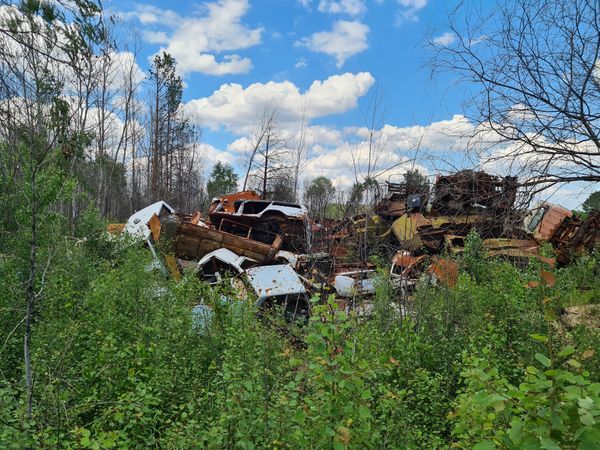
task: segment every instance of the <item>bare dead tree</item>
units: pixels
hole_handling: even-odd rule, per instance
[[[557,0],[512,0],[497,4],[491,12],[476,7],[471,3],[462,3],[450,14],[449,23],[452,37],[443,41],[432,39],[431,44],[435,51],[433,62],[435,69],[455,73],[475,91],[465,105],[466,113],[476,126],[468,147],[487,165],[520,176],[521,183],[533,194],[549,187],[566,182],[600,182],[600,75],[598,62],[600,54],[600,5],[597,1],[577,0],[565,2]]]
[[[290,150],[291,165],[293,176],[293,193],[294,201],[298,201],[299,196],[298,193],[300,178],[301,175],[308,163],[310,145],[307,127],[306,108],[304,105],[300,128],[295,138],[291,141]]]
[[[272,108],[266,108],[263,113],[253,135],[252,147],[247,154],[248,161],[244,185],[244,190],[249,182],[260,190],[263,198],[267,198],[275,186],[279,187],[290,178],[289,153],[283,134],[276,116],[276,110]]]
[[[387,110],[384,104],[384,93],[378,83],[369,99],[367,107],[364,112],[364,126],[353,139],[347,142],[350,149],[351,165],[355,180],[354,192],[360,191],[360,196],[354,195],[350,197],[356,200],[360,198],[363,203],[373,205],[380,196],[379,182],[391,172],[407,161],[398,151],[386,147],[384,135],[382,131],[385,124],[385,117]],[[354,205],[348,205],[347,211],[359,209]]]
[[[259,148],[262,146],[268,131],[271,126],[271,124],[275,119],[276,109],[271,107],[267,107],[263,109],[261,116],[258,119],[251,136],[250,141],[251,148],[249,148],[246,154],[246,171],[243,186],[243,190],[246,190],[250,176],[251,171],[253,167],[255,158]]]

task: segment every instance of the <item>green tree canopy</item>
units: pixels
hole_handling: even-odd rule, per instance
[[[589,213],[593,210],[600,210],[600,191],[596,191],[591,194],[590,195],[584,202],[582,205],[582,208],[585,213]]]
[[[327,208],[333,199],[336,191],[330,179],[324,176],[320,176],[312,180],[312,181],[307,187],[304,196],[305,203],[311,214],[316,217],[325,217],[327,210]]]
[[[289,176],[278,177],[270,182],[269,190],[270,192],[268,199],[278,201],[294,203],[296,200],[294,193],[293,179],[290,173]]]
[[[238,176],[234,171],[232,166],[227,163],[222,163],[219,161],[214,166],[207,184],[207,192],[210,199],[221,196],[228,193],[233,192],[237,190]]]
[[[429,183],[426,176],[417,169],[409,169],[404,175],[404,181],[411,191],[415,188],[414,190],[421,193],[426,194],[429,192]]]

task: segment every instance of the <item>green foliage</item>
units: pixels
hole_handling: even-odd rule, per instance
[[[583,202],[582,207],[582,208],[585,213],[589,213],[594,210],[600,210],[600,191],[596,191],[589,195],[587,199]]]
[[[32,344],[35,384],[33,418],[25,421],[20,300],[23,278],[22,261],[12,253],[0,255],[0,325],[5,332],[0,344],[0,448],[277,448],[372,449],[491,448],[597,448],[600,393],[598,354],[600,333],[582,326],[567,331],[556,319],[562,307],[597,301],[598,254],[580,258],[573,266],[554,271],[555,287],[541,284],[538,263],[520,269],[502,261],[483,258],[480,239],[472,233],[461,261],[461,272],[455,288],[432,285],[425,276],[411,301],[404,298],[387,279],[387,269],[380,269],[371,318],[341,311],[332,296],[323,302],[313,299],[310,323],[300,328],[279,321],[275,316],[259,315],[249,300],[238,300],[228,288],[211,289],[188,272],[179,283],[165,278],[162,273],[150,270],[151,255],[147,250],[106,239],[97,212],[92,207],[83,214],[73,239],[59,238],[64,220],[47,213],[42,252],[52,251],[51,263],[37,287],[44,293],[36,307]],[[200,302],[212,308],[213,318],[201,333],[192,324],[191,307]]]
[[[352,325],[345,312],[339,311],[332,295],[325,305],[315,305],[306,339],[307,347],[305,361],[299,359],[293,362],[299,366],[296,391],[305,393],[299,410],[294,417],[299,423],[301,429],[319,430],[299,440],[297,445],[306,448],[364,448],[373,445],[376,441],[377,434],[373,427],[371,380],[373,375],[369,362],[357,354],[355,340],[351,338]]]
[[[430,189],[429,183],[426,176],[417,169],[411,170],[410,168],[404,175],[404,181],[409,189],[414,192],[418,192],[427,195]]]
[[[269,188],[269,192],[267,198],[277,201],[287,202],[292,203],[297,200],[295,196],[293,178],[288,175],[283,174],[275,178],[270,182]]]
[[[336,190],[329,178],[323,176],[319,176],[311,181],[311,183],[306,187],[304,195],[304,201],[310,213],[314,217],[326,217],[328,207],[334,198]]]
[[[600,384],[589,382],[589,372],[582,370],[574,347],[568,345],[555,355],[535,354],[537,367],[527,366],[521,383],[517,385],[510,384],[490,362],[487,350],[482,351],[483,357],[471,357],[466,359],[466,370],[461,374],[466,380],[466,388],[457,401],[457,409],[450,417],[456,421],[453,433],[458,439],[457,446],[461,448],[488,448],[527,449],[569,448],[590,449],[597,448],[600,443]],[[533,338],[544,341],[545,336],[537,336]],[[584,351],[579,357],[588,357]]]
[[[234,192],[237,190],[238,176],[234,171],[232,166],[227,163],[221,163],[219,160],[213,167],[212,171],[206,186],[208,196],[210,199],[221,196],[228,193]]]

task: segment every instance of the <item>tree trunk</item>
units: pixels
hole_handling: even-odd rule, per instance
[[[29,275],[27,283],[27,300],[25,324],[24,345],[25,377],[26,376],[26,416],[29,420],[32,414],[33,380],[31,358],[30,353],[31,331],[31,323],[35,298],[35,283],[37,263],[37,209],[36,186],[36,173],[34,170],[31,183],[32,196],[31,211],[31,235],[30,246],[29,269]]]

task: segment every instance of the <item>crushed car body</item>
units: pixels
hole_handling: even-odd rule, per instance
[[[308,250],[310,246],[310,225],[308,221],[308,210],[302,205],[283,202],[264,200],[235,200],[233,211],[222,203],[216,205],[209,214],[211,223],[217,227],[221,226],[224,221],[251,226],[258,230],[282,235],[284,249],[301,253]]]
[[[240,256],[225,248],[220,248],[203,256],[198,263],[198,269],[201,276],[210,284],[216,284],[222,281],[225,277],[239,274],[248,268],[256,264],[256,260],[244,256]]]
[[[228,249],[238,255],[247,257],[260,262],[271,260],[281,247],[282,241],[281,236],[260,232],[260,242],[256,234],[256,230],[249,226],[238,224],[237,228],[241,230],[237,235],[218,228],[213,228],[190,223],[172,215],[165,220],[161,237],[161,241],[166,241],[169,245],[170,250],[179,258],[191,260],[199,259],[209,253],[222,248]]]
[[[253,267],[246,270],[234,285],[238,290],[242,289],[239,280],[245,280],[245,286],[251,290],[256,297],[255,306],[262,310],[276,307],[282,307],[286,320],[291,321],[298,319],[304,320],[308,317],[309,301],[307,290],[299,276],[289,264],[276,264],[278,265],[259,266]]]

